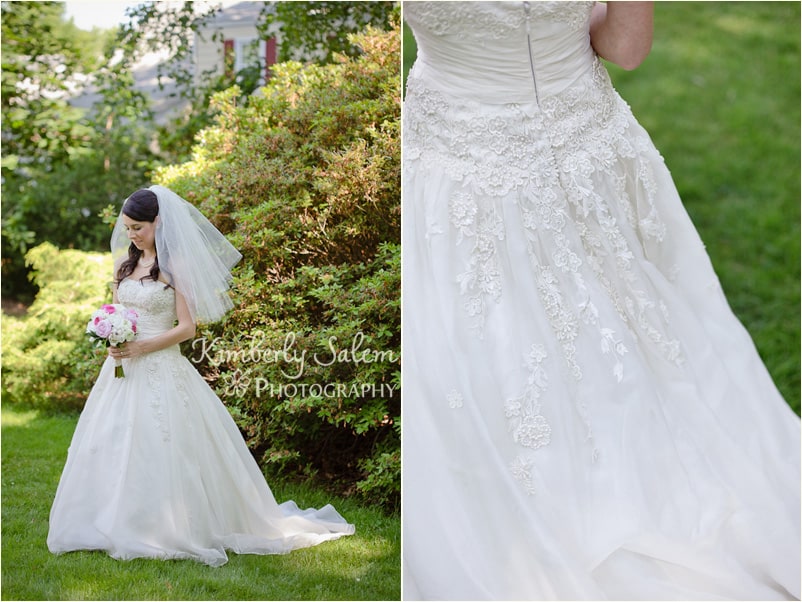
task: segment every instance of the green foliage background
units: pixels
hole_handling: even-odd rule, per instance
[[[145,181],[145,173],[157,159],[150,148],[151,138],[147,125],[151,117],[146,99],[131,89],[132,73],[115,63],[114,53],[122,47],[115,45],[114,30],[85,32],[64,19],[64,2],[2,2],[2,276],[2,295],[30,302],[37,288],[30,284],[23,256],[32,247],[47,240],[60,248],[76,248],[91,251],[101,250],[107,242],[108,233],[96,216],[108,203],[117,203],[123,190],[136,189]],[[92,112],[68,104],[76,82],[86,73],[93,73],[100,86],[101,108]]]
[[[105,356],[105,350],[97,351],[84,333],[90,314],[111,298],[109,285],[113,266],[110,253],[89,253],[76,250],[60,250],[50,243],[44,243],[27,252],[26,261],[33,269],[33,276],[40,291],[24,318],[2,317],[3,360],[2,365],[3,403],[15,403],[37,408],[68,410],[80,410],[98,372],[98,365]]]
[[[393,13],[399,15],[400,3],[374,0],[361,0],[357,2],[345,2],[338,0],[323,0],[311,3],[307,2],[271,2],[263,10],[262,33],[267,34],[271,25],[275,24],[281,29],[281,42],[279,48],[279,61],[298,60],[304,57],[316,56],[319,63],[323,64],[331,62],[336,55],[359,56],[359,48],[350,42],[348,35],[360,32],[367,26],[382,27],[387,23]]]

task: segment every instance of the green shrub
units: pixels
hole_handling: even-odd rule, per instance
[[[235,272],[233,291],[235,309],[224,322],[200,329],[192,351],[194,360],[228,406],[267,473],[322,478],[392,509],[399,504],[400,456],[400,154],[399,26],[396,22],[391,32],[370,31],[354,38],[364,54],[325,66],[285,63],[275,66],[270,84],[242,107],[236,87],[216,95],[212,101],[217,112],[215,125],[201,132],[191,162],[158,170],[154,178],[197,205],[245,256]]]
[[[4,315],[2,321],[2,338],[3,342],[2,373],[5,401],[58,410],[75,410],[81,408],[98,372],[104,353],[96,352],[85,333],[86,325],[92,312],[111,299],[109,283],[112,266],[111,254],[91,253],[74,250],[60,250],[48,242],[29,250],[25,258],[39,292],[25,317],[18,318]]]
[[[95,252],[108,249],[109,227],[97,219],[98,212],[111,203],[118,207],[128,194],[146,183],[145,172],[155,159],[148,149],[149,138],[145,127],[130,125],[125,127],[119,126],[105,136],[103,131],[92,130],[90,147],[76,152],[68,159],[45,168],[29,169],[4,175],[2,202],[2,289],[3,295],[26,301],[32,300],[36,292],[35,287],[30,284],[23,258],[28,249],[47,240],[60,248],[71,248]],[[136,124],[137,116],[131,116],[131,121]]]

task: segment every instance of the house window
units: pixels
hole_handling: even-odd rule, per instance
[[[275,38],[264,39],[252,38],[237,38],[224,41],[224,51],[226,70],[228,75],[236,74],[244,68],[259,65],[261,74],[260,85],[264,84],[266,80],[270,78],[270,66],[276,63],[277,51]]]

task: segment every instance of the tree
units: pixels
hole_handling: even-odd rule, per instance
[[[161,163],[176,163],[189,159],[195,136],[200,130],[212,123],[209,105],[212,94],[229,88],[242,80],[241,73],[217,73],[213,70],[196,74],[193,59],[193,45],[186,42],[195,36],[202,37],[208,35],[221,41],[220,33],[215,31],[208,32],[207,23],[221,8],[220,3],[184,1],[180,3],[144,2],[126,10],[128,22],[120,26],[114,41],[114,55],[110,56],[106,66],[98,75],[98,85],[104,96],[103,112],[119,115],[124,111],[130,112],[132,103],[141,101],[132,92],[133,82],[127,78],[136,62],[146,53],[158,53],[163,56],[157,66],[158,87],[162,90],[169,88],[169,97],[179,97],[187,101],[188,105],[180,114],[172,116],[162,125],[152,124],[154,138]],[[255,90],[255,84],[248,86],[240,86],[243,100]]]
[[[95,70],[102,60],[102,49],[109,36],[98,31],[85,32],[64,20],[64,4],[57,2],[2,2],[2,177],[3,183],[2,214],[3,293],[30,298],[35,290],[27,283],[27,272],[22,257],[30,246],[51,236],[45,230],[56,229],[57,239],[63,244],[68,233],[84,240],[87,219],[98,205],[76,196],[61,185],[70,172],[66,167],[86,163],[95,152],[96,128],[86,118],[85,112],[68,104],[67,99],[82,84],[82,75]]]
[[[348,35],[364,30],[368,25],[384,29],[389,27],[391,13],[398,12],[398,3],[386,1],[330,1],[285,2],[265,3],[271,5],[263,9],[260,30],[266,37],[272,26],[276,25],[281,33],[281,43],[279,49],[279,60],[301,60],[315,56],[320,64],[332,62],[336,53],[354,57],[360,52],[359,47],[351,42]]]
[[[60,2],[7,2],[2,2],[2,94],[0,104],[2,108],[3,174],[22,166],[37,163],[58,161],[70,156],[85,145],[88,140],[86,128],[80,124],[81,112],[68,106],[66,99],[78,82],[76,74],[90,72],[98,66],[104,36],[82,31],[64,20],[64,4]]]

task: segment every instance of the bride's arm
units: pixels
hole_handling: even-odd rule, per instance
[[[175,290],[176,309],[178,324],[167,332],[145,340],[136,340],[126,343],[119,348],[110,347],[109,352],[112,357],[128,359],[164,349],[194,337],[196,330],[196,326],[191,316],[184,297],[179,292]]]
[[[653,35],[653,2],[623,1],[610,1],[606,3],[597,2],[593,8],[590,26],[590,38],[591,44],[598,55],[628,70],[634,69],[641,64],[651,50]]]

